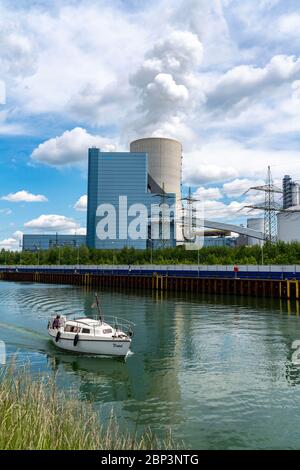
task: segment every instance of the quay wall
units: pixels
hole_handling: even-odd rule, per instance
[[[239,266],[239,270],[236,274],[233,266],[195,266],[179,265],[173,266],[169,265],[135,266],[106,266],[0,266],[0,280],[43,283],[66,284],[96,288],[108,287],[117,288],[148,289],[159,291],[170,291],[204,293],[245,296],[281,298],[299,300],[300,296],[300,265],[294,266]]]

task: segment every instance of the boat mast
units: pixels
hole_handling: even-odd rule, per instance
[[[103,323],[103,319],[101,309],[99,298],[97,293],[95,293],[96,304],[97,306],[99,317],[100,322]]]

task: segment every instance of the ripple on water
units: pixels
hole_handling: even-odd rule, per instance
[[[300,369],[291,365],[291,345],[294,339],[300,339],[300,320],[295,314],[287,315],[284,305],[271,300],[243,299],[238,300],[227,297],[160,294],[106,291],[100,294],[105,314],[128,318],[136,324],[131,353],[126,361],[73,355],[56,349],[48,339],[46,332],[47,317],[55,312],[74,311],[90,315],[93,293],[77,287],[36,284],[0,283],[0,339],[5,340],[9,358],[17,352],[16,360],[18,367],[29,361],[35,372],[55,374],[59,388],[72,388],[82,400],[91,400],[107,419],[113,406],[122,426],[127,429],[141,429],[149,425],[162,437],[171,426],[175,438],[193,448],[299,448],[300,419],[298,409]]]

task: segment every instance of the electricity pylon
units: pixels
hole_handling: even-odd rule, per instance
[[[164,249],[168,240],[169,242],[170,233],[169,233],[171,218],[170,210],[167,206],[167,200],[173,197],[167,194],[165,190],[165,182],[162,183],[161,193],[152,195],[152,197],[159,197],[160,199],[159,207],[162,209],[159,212],[159,246]],[[152,239],[151,242],[152,244]]]
[[[182,208],[183,212],[182,221],[182,229],[184,240],[190,242],[195,239],[196,221],[197,209],[193,205],[194,202],[199,202],[199,199],[197,199],[192,196],[191,187],[189,189],[188,195],[186,198],[182,198],[181,201],[187,201],[187,208]]]
[[[273,243],[277,243],[277,212],[282,211],[282,206],[275,201],[275,194],[282,194],[283,190],[274,185],[272,177],[271,170],[270,166],[268,166],[268,172],[265,186],[264,185],[250,188],[245,194],[252,190],[255,191],[261,191],[265,193],[265,199],[264,203],[260,203],[251,205],[247,205],[244,207],[254,210],[264,210],[264,236],[265,242]]]

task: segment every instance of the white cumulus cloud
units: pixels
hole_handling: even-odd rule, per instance
[[[212,200],[204,201],[204,218],[212,220],[217,219],[221,219],[225,221],[226,219],[232,220],[241,218],[242,214],[240,211],[243,209],[243,204],[236,201],[231,202],[230,204],[226,204],[221,201]]]
[[[26,227],[34,230],[56,232],[65,232],[65,233],[77,231],[80,229],[80,225],[73,219],[65,216],[53,214],[46,215],[41,215],[37,218],[27,222],[23,225]]]
[[[184,162],[183,171],[183,180],[186,185],[196,186],[200,184],[211,183],[216,183],[236,177],[238,175],[238,171],[235,167],[230,165],[226,166],[221,163],[208,163],[206,158],[202,160],[201,155],[205,154],[206,151],[205,148],[200,151],[198,157],[196,154],[192,153],[188,155]],[[208,151],[207,156],[212,155]]]
[[[77,127],[70,131],[66,131],[60,136],[48,140],[39,145],[33,152],[31,156],[32,160],[38,162],[47,164],[53,166],[74,165],[87,161],[88,148],[93,147],[98,147],[102,150],[112,151],[115,150],[115,146],[108,138],[104,138],[100,136],[89,134],[84,128]]]
[[[15,193],[11,193],[1,198],[3,200],[11,202],[45,202],[49,200],[43,195],[35,195],[25,190],[22,190]]]
[[[204,99],[198,80],[198,70],[203,58],[203,47],[197,35],[189,31],[173,31],[166,37],[157,41],[145,55],[145,59],[142,65],[131,75],[130,82],[137,92],[139,101],[137,108],[138,117],[132,124],[136,133],[146,132],[152,135],[157,134],[157,130],[164,128],[166,123],[173,122],[173,127],[176,121],[178,126],[184,125],[188,115],[192,112],[198,100]]]
[[[221,109],[225,108],[230,108],[244,100],[256,97],[267,90],[270,89],[278,88],[287,83],[291,83],[300,77],[300,59],[293,56],[279,55],[273,57],[269,63],[263,68],[250,65],[240,65],[230,70],[220,77],[216,79],[215,83],[208,84],[206,94],[207,97],[206,106]]]
[[[180,100],[183,102],[187,100],[189,96],[188,89],[183,85],[178,85],[170,74],[160,73],[155,77],[153,82],[147,85],[146,92],[156,103],[157,107],[162,101],[175,101]]]
[[[87,210],[87,195],[82,195],[75,204],[74,207],[75,210],[79,211],[83,211],[83,212]]]
[[[264,180],[266,176],[268,165],[272,166],[273,177],[280,180],[284,174],[286,174],[287,168],[292,168],[295,175],[300,174],[300,162],[298,150],[265,148],[259,144],[247,145],[234,140],[224,139],[209,139],[203,145],[199,140],[199,150],[195,150],[185,153],[183,164],[183,180],[185,184],[195,186],[216,182],[229,183],[235,179],[249,179],[249,174],[255,180]]]
[[[264,184],[264,180],[252,180],[245,178],[243,179],[236,179],[230,182],[224,184],[222,189],[227,196],[232,198],[233,197],[238,197],[242,196],[245,192],[249,190],[249,188],[254,187],[260,186]]]
[[[134,112],[134,99],[128,86],[122,81],[115,80],[103,87],[96,82],[90,82],[86,83],[70,98],[66,108],[72,117],[80,122],[88,123],[92,125],[115,125],[116,122],[123,122],[128,119],[129,112]]]
[[[220,191],[227,197],[239,199],[240,191],[250,182],[263,180],[268,165],[274,166],[274,175],[279,179],[289,170],[297,180],[300,174],[298,135],[300,131],[300,105],[299,92],[300,70],[299,13],[278,0],[165,0],[151,2],[139,9],[135,1],[132,9],[120,8],[125,2],[93,1],[46,2],[42,1],[12,2],[7,1],[0,4],[0,74],[6,83],[9,106],[0,115],[0,134],[22,133],[24,124],[34,127],[39,116],[41,125],[46,123],[53,138],[41,143],[33,152],[31,161],[59,167],[66,165],[80,165],[87,161],[87,147],[96,146],[106,150],[115,150],[111,138],[105,138],[105,133],[120,135],[121,146],[127,148],[131,138],[150,136],[174,137],[182,141],[184,150],[183,173],[184,184],[202,188],[207,200],[221,202],[216,191],[215,198],[207,184],[220,184]],[[59,125],[66,122],[64,134],[52,130],[53,121]]]
[[[297,40],[299,36],[300,22],[300,14],[296,12],[293,13],[287,14],[283,14],[278,20],[278,28],[280,32],[288,36],[289,37],[296,37]]]
[[[0,67],[1,73],[15,81],[17,78],[26,76],[34,73],[35,69],[36,51],[34,43],[26,32],[23,32],[21,26],[19,31],[14,30],[10,22],[5,23],[5,18],[1,18],[0,23],[1,27],[0,32]]]
[[[0,80],[0,105],[1,105],[5,104],[6,100],[6,91],[5,82],[2,80]]]
[[[173,0],[168,0],[167,4],[172,11],[171,21],[174,23],[174,27],[189,31],[197,35],[200,40],[204,45],[205,49],[204,54],[204,60],[205,64],[215,65],[219,66],[222,61],[226,62],[233,58],[235,52],[235,46],[230,35],[230,30],[225,17],[223,5],[223,0],[187,0],[176,2]]]
[[[16,231],[11,237],[6,239],[0,240],[0,250],[5,249],[3,250],[16,251],[20,251],[21,249],[21,243],[23,235],[24,234],[20,231]]]
[[[223,198],[223,195],[220,189],[221,188],[215,187],[208,188],[202,187],[200,187],[194,192],[193,197],[201,201],[210,200],[218,200]]]

